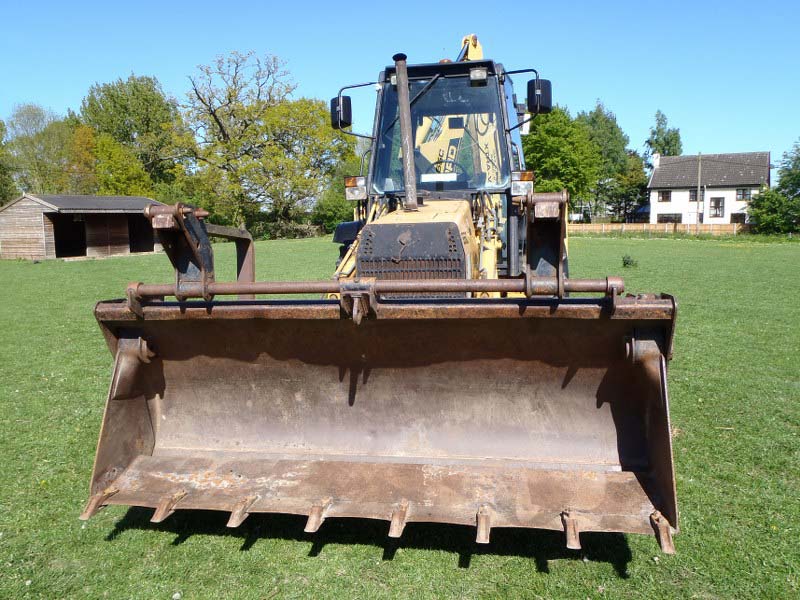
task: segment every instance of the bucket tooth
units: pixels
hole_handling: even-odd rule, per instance
[[[325,507],[321,504],[316,504],[311,507],[311,509],[309,513],[307,522],[304,529],[305,533],[316,533],[324,520],[324,516],[323,512]]]
[[[398,507],[393,510],[391,517],[391,521],[388,536],[391,538],[400,538],[404,530],[407,521],[408,507],[409,505],[407,501],[403,501]]]
[[[481,506],[477,513],[477,528],[476,543],[483,544],[488,544],[490,539],[491,521],[489,508],[486,506]]]
[[[232,528],[238,527],[249,515],[248,509],[259,499],[259,496],[255,495],[253,496],[249,496],[242,499],[234,506],[231,512],[230,517],[227,523],[227,527]]]
[[[566,539],[566,548],[574,550],[580,550],[581,546],[579,536],[579,532],[577,520],[573,513],[569,510],[566,510],[561,513],[561,517],[564,528]]]
[[[181,490],[172,494],[162,497],[151,519],[151,523],[159,523],[163,521],[172,514],[174,513],[175,507],[187,494],[186,490]]]
[[[672,528],[668,521],[660,512],[656,510],[651,515],[651,522],[655,530],[656,534],[661,550],[666,554],[675,554],[675,549],[672,537]]]
[[[90,497],[84,509],[79,518],[81,520],[88,520],[98,512],[101,508],[105,506],[109,498],[119,492],[119,489],[114,487],[109,487],[95,494]]]

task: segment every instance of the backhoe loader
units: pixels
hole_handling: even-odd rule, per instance
[[[356,219],[338,227],[334,238],[343,248],[333,278],[326,281],[254,281],[254,248],[247,231],[208,224],[205,211],[185,205],[148,207],[146,213],[176,271],[175,282],[163,284],[130,283],[123,299],[99,302],[94,312],[115,361],[83,520],[109,504],[151,507],[158,523],[177,510],[215,510],[229,512],[228,526],[237,527],[252,513],[287,513],[306,516],[305,532],[316,532],[327,518],[350,517],[387,520],[389,537],[400,537],[407,523],[430,522],[473,526],[477,543],[488,543],[493,527],[540,528],[563,531],[566,547],[578,549],[582,532],[654,533],[663,551],[671,553],[678,524],[667,393],[667,364],[671,354],[677,303],[669,294],[625,295],[621,278],[570,279],[567,258],[568,193],[534,192],[534,174],[525,168],[520,135],[525,120],[551,111],[551,84],[532,69],[508,71],[500,63],[484,59],[476,37],[466,36],[457,60],[412,65],[399,53],[372,84],[378,92],[366,172],[345,181]],[[216,282],[210,236],[230,238],[237,244],[237,281]],[[331,102],[332,126],[352,134],[352,110],[345,86]],[[511,77],[528,74],[526,104],[517,104]],[[309,293],[318,299],[274,299]]]

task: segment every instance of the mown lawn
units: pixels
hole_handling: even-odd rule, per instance
[[[572,598],[763,597],[800,597],[800,245],[729,240],[572,238],[571,275],[624,274],[628,290],[675,293],[680,305],[675,351],[670,373],[672,416],[682,532],[676,539],[677,556],[662,556],[653,537],[583,534],[584,551],[566,551],[560,533],[523,530],[494,530],[489,547],[476,547],[473,528],[410,524],[398,545],[389,542],[384,521],[328,520],[317,535],[304,535],[302,517],[254,515],[235,531],[225,528],[227,514],[179,512],[160,525],[149,524],[150,511],[111,506],[86,524],[76,519],[85,500],[112,360],[91,314],[95,301],[120,296],[127,281],[171,281],[168,259],[156,256],[77,262],[0,262],[0,552],[0,597],[45,597],[201,598],[356,597],[563,597]],[[327,239],[258,243],[257,274],[260,279],[327,278],[338,251]],[[217,246],[219,279],[232,277],[232,245]],[[638,267],[622,270],[622,254],[638,259]]]

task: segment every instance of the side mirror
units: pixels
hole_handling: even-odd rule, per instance
[[[332,128],[338,130],[352,126],[352,119],[351,98],[348,96],[338,96],[331,99],[330,104],[330,110],[331,124]],[[341,105],[339,101],[341,97]]]
[[[542,79],[537,79],[529,80],[527,87],[527,108],[529,113],[534,114],[543,114],[550,113],[552,109],[552,90],[550,80]]]

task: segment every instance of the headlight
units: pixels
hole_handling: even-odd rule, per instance
[[[366,177],[360,176],[352,176],[348,177],[345,177],[345,196],[347,200],[363,200],[367,199]]]

